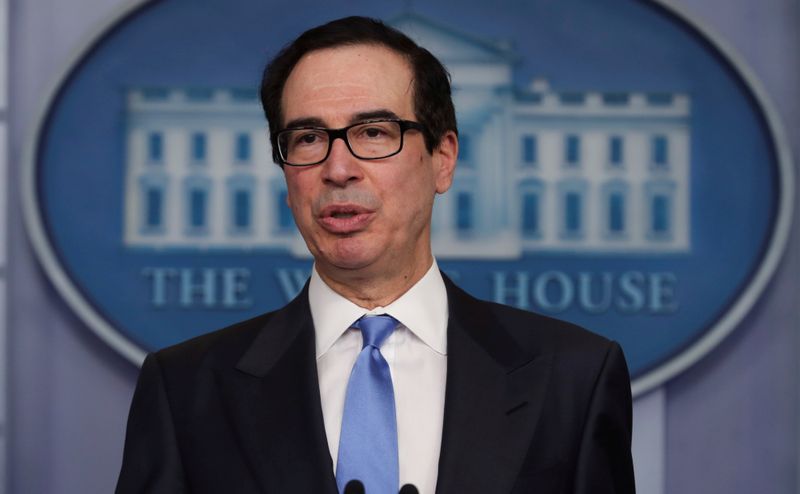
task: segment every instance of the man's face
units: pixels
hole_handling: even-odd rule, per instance
[[[367,161],[354,157],[341,139],[334,140],[329,156],[322,164],[306,167],[284,167],[288,190],[288,202],[300,231],[316,261],[319,273],[333,277],[345,270],[355,270],[366,275],[396,273],[399,266],[426,269],[430,262],[430,229],[431,211],[435,194],[445,192],[451,184],[457,146],[456,137],[450,132],[433,154],[427,152],[421,131],[410,130],[405,133],[403,148],[399,154],[383,159]],[[355,45],[320,50],[308,53],[298,62],[286,82],[282,96],[283,128],[304,125],[340,128],[363,121],[379,118],[396,118],[414,121],[412,72],[407,60],[387,48],[375,45]]]

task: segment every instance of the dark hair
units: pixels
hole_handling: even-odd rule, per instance
[[[282,118],[281,99],[285,83],[298,61],[306,54],[313,51],[340,46],[364,44],[382,45],[398,53],[408,61],[412,69],[414,85],[413,90],[415,118],[427,128],[424,134],[427,149],[430,153],[436,148],[447,131],[457,132],[455,112],[451,97],[450,76],[439,60],[400,31],[378,20],[364,17],[353,16],[336,20],[306,31],[294,41],[282,49],[265,68],[260,89],[260,96],[265,115],[268,121],[274,162],[281,163],[277,149],[276,134],[280,129]]]

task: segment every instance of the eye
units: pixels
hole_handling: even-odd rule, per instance
[[[381,128],[377,127],[369,127],[364,129],[363,134],[367,137],[371,138],[375,138],[380,137],[386,134],[385,130]]]
[[[290,141],[292,146],[308,146],[318,144],[324,141],[324,133],[316,130],[298,130],[293,133]]]
[[[300,136],[299,141],[305,143],[312,143],[316,140],[317,136],[313,134],[305,134]]]
[[[388,122],[383,121],[379,122],[371,122],[352,128],[350,132],[351,138],[366,142],[384,141],[388,139],[394,139],[398,131],[394,128],[398,125],[393,122]]]

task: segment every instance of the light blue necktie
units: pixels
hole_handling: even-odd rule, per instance
[[[390,369],[379,348],[399,323],[389,315],[363,316],[352,326],[361,330],[363,339],[362,349],[353,367],[347,389],[339,445],[336,476],[338,490],[342,494],[347,483],[353,479],[361,481],[367,494],[396,494],[399,487],[399,471],[395,401]]]

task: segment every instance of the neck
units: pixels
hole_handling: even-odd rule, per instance
[[[395,262],[392,270],[376,270],[368,268],[349,270],[326,266],[316,265],[316,270],[324,282],[337,293],[359,306],[370,310],[376,307],[385,307],[397,299],[411,288],[427,273],[434,261],[429,251],[426,256],[422,256],[417,262],[407,263]]]

